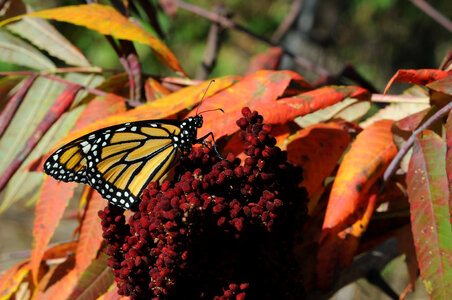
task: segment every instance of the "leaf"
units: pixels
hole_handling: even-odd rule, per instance
[[[449,73],[444,71],[435,69],[431,69],[405,70],[402,69],[397,71],[395,75],[391,78],[386,87],[384,91],[385,95],[394,82],[399,82],[410,83],[424,86],[432,82],[449,76]]]
[[[9,63],[28,67],[34,69],[40,70],[51,69],[56,68],[52,61],[35,48],[30,45],[6,32],[5,30],[0,30],[0,61],[8,62]]]
[[[75,252],[76,251],[78,242],[76,241],[73,241],[64,243],[54,245],[46,250],[42,258],[42,260],[47,260],[66,257],[70,254]]]
[[[42,78],[38,78],[25,98],[24,102],[19,108],[10,125],[0,141],[0,169],[9,165],[15,156],[19,154],[26,141],[31,135],[54,102],[58,96],[64,89],[64,85]],[[63,137],[67,135],[68,131],[73,127],[76,120],[83,111],[84,104],[64,114],[46,133],[41,139],[35,148],[21,166],[19,171],[10,179],[2,197],[3,201],[0,207],[0,212],[8,208],[11,204],[20,199],[26,198],[30,204],[37,201],[40,187],[44,179],[44,173],[26,172],[31,162],[40,157],[47,152],[50,146]],[[68,74],[65,78],[68,80],[90,86],[99,81],[100,76],[73,74]],[[86,93],[82,91],[78,93],[77,99],[82,97]]]
[[[405,261],[410,279],[410,283],[414,286],[419,274],[419,270],[414,243],[413,237],[411,231],[410,225],[405,225],[397,231],[396,235],[398,248],[400,249],[401,253],[405,254]]]
[[[377,121],[384,119],[400,120],[432,106],[428,103],[414,103],[406,101],[407,102],[401,102],[391,103],[383,108],[379,109],[376,113],[359,124],[362,127],[366,127],[371,124]],[[411,97],[427,97],[425,89],[419,86],[414,85],[403,92],[402,96]]]
[[[89,193],[86,193],[88,197],[88,203],[83,220],[82,220],[78,245],[75,260],[76,258],[76,269],[81,270],[85,270],[88,265],[96,258],[102,242],[103,242],[101,221],[97,213],[104,208],[107,202],[100,196],[100,194],[91,189]]]
[[[449,111],[449,114],[445,125],[445,129],[447,148],[448,149],[446,155],[446,170],[449,182],[449,191],[452,191],[452,111]],[[452,222],[452,192],[450,192],[449,197],[449,210],[451,217],[451,224]]]
[[[441,92],[445,94],[452,95],[452,76],[447,76],[447,77],[434,81],[426,85],[429,89],[439,92]]]
[[[30,271],[30,265],[28,260],[19,263],[14,266],[1,275],[0,280],[0,299],[2,300],[11,299],[11,297],[18,289],[20,284],[25,277]]]
[[[57,99],[43,119],[39,124],[31,136],[26,142],[19,154],[15,157],[11,163],[1,175],[0,178],[0,190],[2,190],[10,179],[25,160],[38,143],[41,138],[72,103],[74,100],[76,95],[80,88],[79,86],[69,86]]]
[[[316,268],[317,270],[317,285],[322,289],[328,288],[332,282],[338,271],[350,265],[351,264],[359,246],[359,239],[366,230],[377,203],[378,188],[374,185],[370,193],[366,193],[362,198],[366,198],[366,207],[363,208],[364,213],[350,226],[335,234],[328,235],[321,243],[318,251],[317,258],[318,263]]]
[[[81,275],[78,281],[71,294],[67,299],[79,300],[86,299],[86,300],[95,299],[105,293],[114,282],[114,276],[111,269],[107,265],[107,260],[108,256],[102,254],[97,260],[93,261],[85,271]]]
[[[277,70],[279,66],[283,52],[281,47],[271,47],[264,53],[259,54],[253,57],[247,69],[246,75],[250,75],[260,70]]]
[[[2,136],[6,129],[21,103],[22,103],[27,93],[34,82],[37,76],[31,76],[23,82],[21,86],[11,99],[10,99],[5,107],[1,112],[0,117],[0,139]]]
[[[338,125],[333,123],[328,124],[317,124],[301,130],[291,137],[291,141],[287,147],[288,159],[303,168],[303,181],[302,185],[307,189],[309,197],[313,195],[315,191],[321,187],[326,177],[330,175],[335,168],[339,160],[343,153],[347,148],[351,140],[350,134]],[[311,149],[317,149],[314,151]]]
[[[26,16],[31,17],[38,17],[66,22],[74,24],[84,26],[90,29],[95,30],[104,35],[110,35],[118,39],[133,41],[139,42],[150,46],[157,58],[165,65],[174,70],[185,74],[182,68],[173,54],[162,42],[135,23],[129,20],[111,7],[99,4],[92,4],[88,5],[82,5],[68,6],[35,12],[20,16],[17,16],[0,22],[0,26],[20,19]]]
[[[144,85],[146,100],[147,102],[151,102],[157,99],[163,98],[171,94],[171,91],[169,90],[165,87],[158,81],[150,77],[146,80]]]
[[[184,88],[165,97],[143,105],[132,110],[122,113],[118,113],[90,124],[81,129],[72,131],[64,140],[60,141],[61,145],[88,133],[99,129],[118,124],[142,120],[163,119],[173,115],[185,109],[193,106],[199,102],[202,98],[210,81],[206,81],[198,85]],[[235,82],[237,77],[229,76],[215,79],[215,84],[209,88],[206,94],[206,98],[229,86]],[[200,109],[205,110],[205,106],[207,99],[205,99]]]
[[[35,289],[32,299],[43,299],[48,290],[73,270],[75,265],[75,260],[74,256],[69,255],[62,263],[58,264],[54,267],[49,269],[47,273],[46,272]]]
[[[40,300],[67,299],[71,293],[74,287],[79,279],[80,274],[76,269],[72,269],[63,277],[53,285],[48,288],[47,290],[43,291],[39,297],[34,297]]]
[[[202,106],[202,110],[208,110],[222,108],[225,113],[220,117],[214,113],[204,114],[204,126],[198,130],[198,135],[202,136],[212,131],[216,138],[234,133],[237,129],[235,121],[242,117],[241,110],[244,106],[248,106],[253,110],[258,110],[264,117],[267,123],[285,123],[291,116],[286,117],[286,112],[278,108],[276,99],[282,95],[292,80],[303,79],[297,74],[290,71],[260,71],[256,73],[248,76],[231,87],[205,100]],[[262,112],[260,108],[268,108],[269,106],[273,107],[272,113]],[[189,114],[194,115],[195,109]],[[281,118],[280,122],[274,118]]]
[[[8,98],[9,94],[16,92],[12,89],[15,87],[26,77],[22,76],[14,76],[10,75],[12,76],[5,76],[0,78],[0,111],[4,109],[4,104],[5,106],[6,102],[4,98]]]
[[[7,29],[28,40],[36,46],[70,65],[81,66],[90,66],[90,64],[83,54],[53,27],[48,21],[38,18],[30,18],[26,17],[12,24],[6,26]]]
[[[449,209],[449,184],[447,178],[445,159],[446,155],[446,143],[437,135],[431,131],[425,130],[417,135],[413,148],[413,153],[407,175],[407,190],[410,203],[410,207],[412,230],[419,265],[425,288],[431,299],[452,299],[452,233]]]
[[[59,182],[50,177],[46,176],[41,192],[39,200],[36,206],[35,220],[33,230],[34,244],[31,253],[30,261],[33,279],[36,284],[38,280],[38,271],[44,254],[50,240],[54,233],[57,226],[63,215],[65,209],[74,192],[74,188],[78,185],[75,183],[69,183]]]
[[[394,122],[391,120],[381,120],[366,128],[360,133],[352,144],[350,151],[345,155],[337,173],[332,189],[323,225],[322,241],[328,235],[336,233],[353,224],[359,218],[367,204],[367,197],[365,197],[369,189],[383,173],[397,152],[395,145],[392,140],[391,127]]]

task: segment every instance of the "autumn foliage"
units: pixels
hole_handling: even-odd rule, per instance
[[[103,74],[99,80],[86,83],[50,72],[53,62],[35,48],[42,57],[38,65],[26,60],[22,65],[40,70],[1,73],[0,151],[6,149],[0,176],[0,188],[3,192],[0,207],[3,213],[23,195],[37,195],[31,256],[3,272],[0,278],[0,299],[16,298],[24,288],[33,299],[149,299],[153,298],[186,299],[325,299],[349,281],[368,276],[372,271],[379,270],[398,254],[405,254],[412,288],[419,274],[431,299],[452,299],[452,231],[451,227],[452,135],[452,82],[451,59],[445,61],[441,69],[399,70],[389,82],[383,94],[377,94],[360,85],[328,84],[329,78],[312,83],[296,72],[277,69],[283,50],[272,47],[253,61],[246,76],[219,76],[206,92],[210,80],[200,81],[190,79],[173,53],[162,41],[113,7],[97,4],[90,4],[39,11],[5,20],[0,23],[8,31],[11,25],[34,21],[51,26],[45,19],[63,21],[89,28],[129,46],[136,42],[147,45],[163,65],[176,73],[175,77],[141,75],[138,56],[128,47],[123,47],[122,61],[128,66],[125,73]],[[220,152],[227,160],[221,160],[204,147],[196,147],[159,182],[152,182],[143,193],[141,202],[135,210],[127,211],[110,204],[88,186],[78,193],[78,184],[58,182],[42,173],[42,162],[59,146],[92,131],[122,123],[150,119],[182,119],[195,114],[204,93],[201,110],[224,110],[204,114],[204,123],[197,136],[212,132]],[[50,100],[41,106],[38,121],[20,137],[13,128],[25,118],[36,118],[32,109],[23,115],[17,108],[32,105],[31,94],[42,87],[42,82],[58,83],[61,87],[52,91]],[[68,243],[49,244],[70,201],[77,201],[79,226],[75,234],[68,233]],[[67,52],[46,51],[70,66],[95,68],[67,41]],[[377,248],[383,252],[384,263],[359,260]],[[401,95],[389,95],[391,86],[401,82],[413,85]],[[371,116],[367,115],[372,102],[392,102]],[[364,266],[359,277],[350,276],[359,261]],[[400,250],[385,252],[394,240],[398,241]],[[13,138],[21,141],[7,148]],[[61,68],[61,73],[74,71]]]

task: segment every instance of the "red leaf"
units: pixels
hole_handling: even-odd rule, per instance
[[[367,192],[385,170],[397,152],[395,145],[392,140],[391,125],[395,122],[391,120],[383,120],[377,122],[366,128],[358,135],[349,152],[345,155],[337,173],[332,189],[324,221],[321,241],[329,234],[334,234],[353,224],[362,214],[367,204]]]
[[[78,185],[75,183],[67,183],[56,181],[55,179],[46,176],[36,208],[35,219],[33,231],[34,241],[34,247],[31,252],[31,256],[30,261],[33,279],[36,284],[38,281],[38,273],[41,262],[49,242],[57,226],[63,215],[65,209],[74,192],[74,188]]]
[[[282,95],[289,84],[293,80],[302,80],[302,77],[295,73],[290,71],[260,71],[249,76],[227,89],[211,97],[204,102],[202,106],[202,110],[207,110],[221,108],[226,112],[220,116],[215,113],[204,114],[204,126],[198,131],[198,135],[202,136],[212,131],[216,138],[234,133],[237,129],[236,120],[242,117],[241,110],[244,106],[248,106],[253,110],[258,110],[263,116],[267,123],[285,123],[289,118],[284,117],[285,111],[278,111],[276,99]],[[273,107],[270,115],[267,110],[263,115],[259,107],[261,107],[260,102],[264,108]],[[281,122],[276,122],[269,119],[272,115],[276,115],[282,119]],[[195,115],[196,110],[193,110],[189,115]]]
[[[448,77],[443,78],[430,83],[426,85],[426,86],[432,90],[439,92],[441,92],[445,94],[452,95],[452,76],[448,76]]]
[[[48,111],[31,136],[26,142],[24,147],[2,174],[0,178],[0,191],[4,188],[7,183],[34,148],[42,137],[72,103],[80,87],[69,86],[55,101],[49,111]]]
[[[447,178],[445,159],[446,155],[446,143],[432,131],[426,130],[417,135],[413,148],[413,154],[411,158],[407,174],[407,189],[410,205],[412,231],[419,265],[425,288],[432,299],[452,299],[452,232],[449,209],[449,184]]]
[[[284,123],[288,120],[292,120],[296,117],[306,115],[337,103],[348,97],[362,99],[366,99],[370,96],[367,90],[360,87],[350,86],[329,86],[310,91],[291,97],[279,99],[278,101],[268,102],[261,101],[255,104],[252,108],[258,111],[264,116],[266,122],[273,123]],[[274,114],[276,110],[279,114]]]
[[[305,186],[310,196],[318,189],[322,186],[324,179],[329,176],[336,166],[338,161],[350,143],[350,134],[346,131],[336,124],[332,123],[330,124],[317,124],[306,128],[299,131],[291,138],[292,140],[287,147],[288,159],[303,168],[303,186]],[[316,152],[311,150],[316,148]]]
[[[398,70],[396,74],[391,78],[386,87],[384,91],[385,95],[394,82],[399,82],[410,83],[420,85],[426,85],[432,82],[449,76],[449,73],[445,71],[434,69],[421,69],[417,70]]]
[[[270,47],[265,53],[259,54],[252,58],[247,70],[246,75],[250,75],[260,70],[274,70],[278,69],[281,59],[283,52],[280,47]]]

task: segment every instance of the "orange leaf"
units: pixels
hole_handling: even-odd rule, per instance
[[[88,5],[82,5],[68,6],[35,12],[11,18],[0,23],[1,26],[26,16],[31,17],[38,17],[66,22],[78,25],[84,26],[90,29],[95,30],[104,35],[110,35],[118,39],[133,41],[139,42],[150,46],[157,58],[165,65],[174,70],[185,74],[182,68],[172,52],[159,40],[134,22],[131,21],[111,7],[99,4],[92,4]]]
[[[115,114],[103,119],[99,120],[80,129],[71,131],[66,139],[62,140],[59,144],[64,144],[74,139],[99,129],[118,124],[142,120],[163,119],[173,115],[198,103],[202,98],[210,81],[206,81],[198,85],[187,87],[171,94],[166,97],[148,103],[129,111]],[[237,77],[227,76],[215,79],[215,83],[207,90],[206,98],[229,86],[238,79]],[[203,108],[205,103],[211,100],[205,99],[202,106]]]
[[[381,120],[364,129],[357,137],[350,150],[345,156],[340,166],[335,180],[332,189],[324,221],[321,241],[328,234],[334,234],[353,224],[362,214],[367,204],[367,198],[365,196],[370,188],[385,170],[397,152],[396,147],[392,140],[391,127],[394,121],[390,120]]]
[[[350,134],[337,124],[332,123],[330,124],[316,124],[299,131],[291,138],[292,140],[287,147],[288,159],[303,168],[303,184],[306,188],[310,197],[315,191],[321,187],[325,178],[330,175],[336,166],[338,161],[350,143]],[[316,152],[311,150],[316,148]]]
[[[223,109],[225,113],[219,117],[217,113],[211,113],[203,115],[204,119],[204,126],[198,130],[198,136],[203,136],[209,132],[213,132],[216,138],[234,133],[238,128],[236,124],[237,120],[242,117],[241,110],[244,106],[249,106],[252,110],[256,110],[263,115],[267,123],[285,123],[289,118],[285,118],[285,112],[280,110],[276,107],[278,102],[277,98],[281,96],[291,81],[301,79],[301,76],[291,71],[261,71],[248,76],[231,87],[213,96],[203,103],[202,110],[207,110],[219,108]],[[279,122],[274,122],[274,115],[282,120]],[[260,107],[266,108],[264,113]],[[195,109],[189,114],[194,115]],[[269,111],[270,106],[274,108]]]
[[[30,265],[28,260],[19,263],[14,266],[1,275],[0,280],[0,299],[10,299],[10,297],[18,288],[25,276],[29,273],[30,269]]]
[[[69,242],[56,245],[53,246],[48,249],[47,249],[42,258],[42,260],[54,259],[59,258],[67,257],[70,254],[75,252],[77,248],[77,243],[76,241],[73,241]]]
[[[36,299],[44,300],[63,299],[67,299],[71,293],[78,281],[80,274],[77,269],[73,269],[53,285],[46,290],[42,292],[42,294],[38,297],[35,296]]]
[[[165,87],[158,81],[152,78],[148,78],[145,82],[144,86],[146,99],[147,102],[151,102],[157,99],[159,99],[167,96],[172,93],[171,92],[170,90]]]
[[[86,269],[87,266],[96,258],[102,242],[103,242],[101,221],[98,215],[98,211],[104,208],[107,202],[102,198],[100,194],[91,189],[88,195],[88,205],[82,222],[77,250],[75,258],[76,262],[76,267],[80,272]]]
[[[396,74],[391,78],[386,87],[384,91],[385,95],[394,82],[400,82],[411,83],[419,85],[426,85],[432,82],[449,76],[449,73],[445,71],[434,69],[424,69],[414,70],[398,70]]]
[[[33,279],[36,285],[38,278],[39,267],[46,249],[50,240],[53,235],[56,228],[63,215],[65,209],[74,192],[74,188],[78,185],[75,183],[66,183],[57,181],[50,177],[46,176],[44,182],[38,202],[36,206],[36,214],[33,231],[34,241],[34,247],[31,252],[31,256],[30,261]]]

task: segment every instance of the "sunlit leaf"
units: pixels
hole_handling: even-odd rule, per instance
[[[96,258],[103,239],[102,236],[102,228],[98,212],[106,206],[106,202],[98,193],[91,189],[90,193],[85,193],[88,197],[88,207],[86,208],[84,217],[82,221],[76,255],[76,268],[82,270],[83,270]]]
[[[83,54],[63,36],[47,21],[39,18],[24,18],[16,22],[8,25],[7,24],[7,29],[28,40],[39,48],[46,51],[51,55],[65,62],[70,65],[81,66],[89,66],[90,64]]]
[[[123,113],[118,113],[90,124],[81,129],[72,131],[66,139],[62,140],[59,144],[67,143],[75,138],[79,137],[93,131],[110,126],[118,124],[142,120],[163,119],[170,117],[185,109],[190,108],[197,104],[202,98],[210,81],[206,81],[201,84],[194,86],[187,87],[171,94],[166,97],[159,99]],[[210,87],[201,106],[200,111],[205,110],[205,104],[209,101],[208,97],[229,86],[235,82],[237,77],[229,76],[215,79],[215,84]]]
[[[392,140],[391,127],[394,121],[388,120],[383,120],[377,122],[363,130],[357,137],[348,153],[344,157],[336,176],[331,193],[324,221],[322,239],[327,235],[336,233],[353,224],[359,218],[367,204],[367,193],[369,189],[376,181],[384,171],[397,152],[395,145]]]
[[[0,23],[0,26],[4,25],[13,21],[19,20],[25,16],[34,17],[39,17],[72,23],[72,24],[84,26],[90,29],[95,30],[104,35],[110,35],[118,39],[122,39],[139,42],[150,46],[156,56],[163,64],[176,71],[184,73],[182,68],[173,54],[166,46],[166,45],[134,22],[129,20],[118,12],[112,7],[99,4],[86,5],[68,6],[35,12],[24,15],[11,18]]]
[[[385,95],[394,82],[399,82],[410,83],[420,85],[426,85],[432,82],[449,76],[449,73],[445,71],[435,69],[431,69],[405,70],[402,69],[397,71],[395,75],[391,78],[386,87],[384,91]]]
[[[338,125],[332,123],[330,124],[318,124],[301,130],[291,137],[291,142],[287,145],[288,157],[289,160],[303,168],[303,181],[302,185],[307,189],[309,195],[312,195],[315,191],[321,187],[323,182],[327,176],[329,176],[336,166],[343,153],[347,148],[351,140],[349,133]],[[311,150],[316,148],[316,152]]]
[[[11,295],[17,290],[20,284],[25,277],[30,271],[30,265],[28,261],[18,263],[14,266],[5,272],[0,278],[0,299],[2,300],[11,299]]]
[[[274,70],[278,69],[281,59],[283,52],[280,47],[271,47],[264,53],[259,54],[253,57],[251,60],[247,70],[246,75],[252,74],[260,70]]]
[[[74,192],[74,188],[78,185],[75,183],[67,183],[59,182],[50,177],[46,177],[36,209],[33,231],[34,242],[30,261],[34,283],[37,283],[38,279],[38,272],[41,261],[50,240],[54,233],[57,226],[63,215],[65,209]]]

